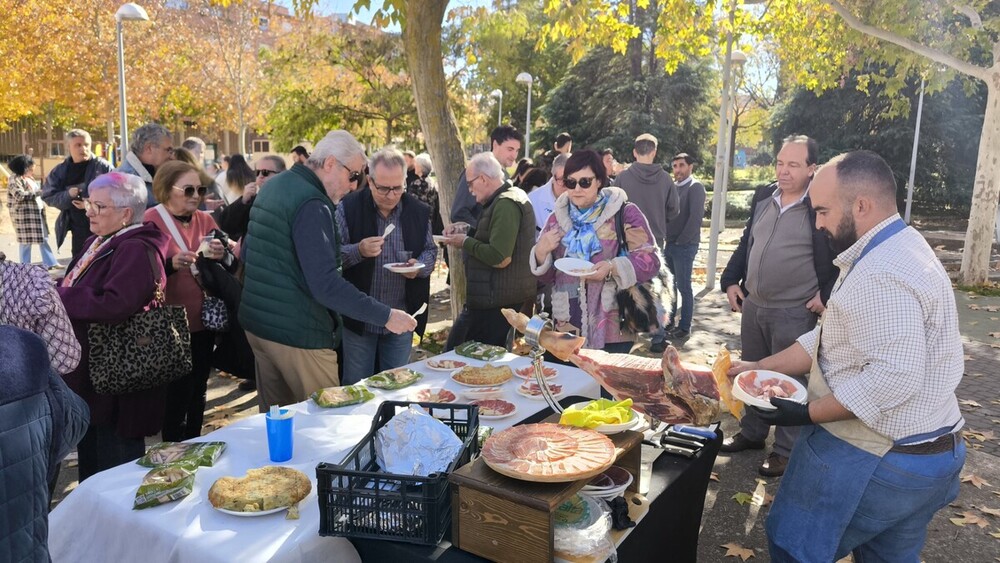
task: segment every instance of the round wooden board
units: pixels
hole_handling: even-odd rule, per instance
[[[568,482],[594,477],[613,465],[616,455],[614,444],[607,437],[592,430],[549,423],[540,423],[512,427],[490,437],[482,450],[483,461],[492,469],[503,475],[516,479],[535,482]],[[579,468],[561,473],[553,465],[568,465]],[[516,468],[511,465],[521,465],[523,469]],[[540,462],[536,459],[540,457],[547,458]],[[535,457],[536,461],[529,460],[528,456]],[[548,453],[539,456],[543,450]],[[539,469],[533,472],[534,466]]]

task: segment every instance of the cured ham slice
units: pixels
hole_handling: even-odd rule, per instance
[[[615,448],[610,439],[592,430],[547,423],[540,423],[511,427],[489,437],[483,447],[482,456],[486,464],[501,474],[518,479],[540,482],[567,482],[593,477],[611,466],[615,460]]]
[[[797,391],[795,385],[790,382],[775,377],[767,378],[758,378],[758,372],[752,371],[739,378],[739,384],[742,389],[749,394],[760,399],[767,401],[774,397],[783,398],[791,398]]]
[[[720,407],[720,395],[714,376],[709,368],[682,363],[676,348],[668,346],[661,360],[624,354],[612,354],[598,350],[582,349],[569,360],[592,376],[618,400],[632,399],[634,409],[661,421],[674,424],[685,423],[696,425],[706,425],[719,419]]]

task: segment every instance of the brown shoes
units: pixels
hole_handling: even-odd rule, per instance
[[[750,449],[757,450],[763,449],[765,445],[764,441],[753,441],[746,438],[740,433],[738,433],[729,438],[725,439],[720,449],[721,452],[726,453],[734,453]]]
[[[759,474],[766,477],[775,477],[782,476],[786,469],[789,461],[789,458],[776,453],[772,452],[763,463],[758,470]]]

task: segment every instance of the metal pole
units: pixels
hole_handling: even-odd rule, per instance
[[[528,81],[528,92],[527,103],[526,122],[525,127],[526,131],[525,136],[525,156],[526,158],[530,157],[530,143],[531,113],[531,108],[532,88],[533,80]]]
[[[912,150],[909,177],[907,187],[907,194],[904,221],[908,224],[910,223],[914,184],[916,163],[922,116],[922,108],[924,96],[925,81],[922,78],[921,82],[915,128],[915,133]]]
[[[731,168],[733,144],[733,139],[736,133],[733,126],[736,117],[735,96],[736,85],[735,74],[736,69],[731,67],[729,102],[728,104],[731,111],[727,111],[727,119],[725,153],[723,175],[724,181],[722,185],[720,212],[720,221],[717,227],[720,234],[725,230],[725,221],[728,198],[728,180],[731,174]]]
[[[733,38],[731,31],[727,33],[723,72],[722,100],[720,106],[714,181],[712,213],[710,228],[710,238],[709,251],[706,264],[706,290],[714,289],[715,285],[719,235],[719,226],[722,222],[722,212],[725,184],[725,170],[728,130],[729,89],[732,61],[732,52]],[[735,0],[733,1],[729,14],[731,30],[735,17]]]
[[[502,109],[503,97],[502,92],[499,97],[498,110],[498,126],[499,128],[502,124]]]
[[[120,135],[121,141],[119,145],[120,153],[123,160],[128,150],[128,133],[125,82],[124,53],[123,32],[122,21],[119,19],[116,23],[116,27],[118,43],[118,62],[119,84],[120,110]]]

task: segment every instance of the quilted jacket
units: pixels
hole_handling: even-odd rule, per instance
[[[55,476],[57,464],[82,438],[88,426],[89,411],[85,402],[72,392],[51,368],[46,350],[41,338],[29,332],[10,326],[0,326],[0,561],[16,563],[49,561],[48,546],[49,480]]]

